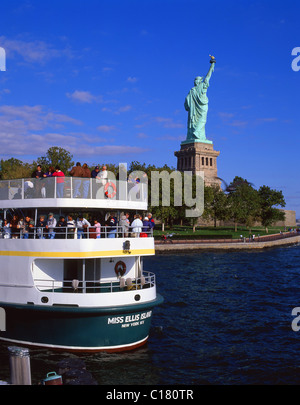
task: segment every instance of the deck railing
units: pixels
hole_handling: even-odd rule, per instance
[[[94,280],[65,280],[61,281],[55,280],[35,279],[34,282],[35,286],[42,292],[63,293],[109,293],[125,291],[137,290],[154,287],[155,285],[155,274],[151,272],[146,272],[144,271],[142,276],[134,279],[130,278],[120,278],[117,280],[104,281]]]
[[[49,177],[40,179],[30,178],[24,179],[4,180],[0,181],[0,200],[15,200],[45,198],[76,198],[91,199],[132,201],[147,202],[147,184],[139,182],[112,180],[100,180],[92,178],[58,177]]]
[[[0,239],[85,239],[118,238],[129,238],[152,237],[153,233],[151,228],[142,226],[138,227],[131,227],[133,226],[126,227],[117,225],[115,226],[102,226],[98,232],[95,227],[79,228],[75,226],[73,227],[59,227],[49,228],[33,227],[28,230],[20,228],[4,228],[0,229]]]

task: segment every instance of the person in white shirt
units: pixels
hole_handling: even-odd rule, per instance
[[[142,230],[143,224],[143,222],[141,220],[141,216],[138,214],[137,214],[133,217],[135,218],[133,222],[131,223],[132,231],[132,236],[135,237],[139,237],[140,234]]]
[[[77,238],[80,239],[85,237],[84,234],[84,229],[86,229],[90,227],[91,225],[83,216],[79,216],[77,220],[76,227],[77,225]]]
[[[46,227],[48,230],[48,236],[50,239],[54,239],[55,237],[55,229],[57,222],[53,214],[54,213],[49,213],[48,218],[47,224]]]

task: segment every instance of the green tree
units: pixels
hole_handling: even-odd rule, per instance
[[[229,213],[228,198],[226,194],[216,185],[214,186],[205,186],[204,193],[204,212],[202,216],[205,219],[210,219],[214,220],[214,226],[216,227],[217,220],[224,220],[229,219],[230,214]]]
[[[245,224],[251,232],[251,228],[254,222],[259,219],[260,209],[260,201],[258,191],[253,188],[251,184],[244,179],[240,177],[236,176],[233,181],[229,186],[233,191],[229,193],[228,198],[230,213],[231,218],[235,221],[235,231],[237,231],[237,224],[240,223]]]
[[[46,154],[46,156],[39,157],[37,160],[37,164],[41,165],[43,171],[47,170],[50,166],[54,167],[59,166],[62,171],[66,175],[71,168],[74,164],[73,157],[73,155],[65,149],[63,148],[54,146],[54,147],[49,148]]]
[[[262,225],[265,227],[267,234],[268,232],[268,227],[275,222],[280,220],[284,220],[285,216],[285,213],[274,206],[278,206],[285,207],[285,200],[283,195],[281,191],[272,190],[269,186],[264,185],[259,188],[258,192],[260,203],[260,217]]]
[[[11,159],[5,160],[1,159],[1,178],[2,180],[13,179],[19,179],[29,177],[31,177],[31,173],[33,168],[32,165],[28,164],[29,163],[24,163],[20,160],[13,158],[9,158]]]

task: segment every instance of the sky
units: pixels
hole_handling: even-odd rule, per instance
[[[297,62],[292,54],[293,48],[300,47],[299,26],[300,4],[299,0],[205,0],[0,0],[0,46],[5,52],[6,71],[0,71],[0,158],[7,159],[13,157],[29,163],[46,154],[51,146],[63,147],[73,155],[73,160],[91,164],[139,162],[159,166],[177,167],[174,151],[180,150],[180,143],[187,138],[187,113],[184,108],[184,101],[196,77],[206,75],[210,65],[210,54],[216,56],[216,66],[208,88],[209,108],[205,134],[220,154],[217,160],[218,175],[228,183],[236,176],[244,177],[257,188],[265,184],[284,193],[287,209],[295,210],[300,219],[299,143],[299,94],[300,72],[292,68]]]

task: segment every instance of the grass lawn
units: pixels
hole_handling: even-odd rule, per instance
[[[194,233],[192,226],[185,226],[175,225],[171,228],[166,226],[164,232],[161,231],[161,227],[156,226],[154,232],[154,238],[159,239],[161,235],[173,234],[174,238],[178,239],[181,237],[193,238],[197,239],[197,237],[212,237],[213,239],[230,237],[234,239],[240,238],[241,234],[244,237],[249,237],[249,235],[261,236],[267,234],[264,227],[251,227],[251,233],[247,227],[238,227],[236,233],[234,227],[197,227]],[[284,227],[269,227],[268,235],[277,233],[284,232]]]

